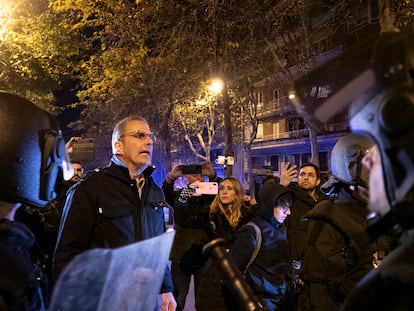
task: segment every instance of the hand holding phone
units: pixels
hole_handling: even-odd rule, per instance
[[[296,176],[297,174],[297,166],[293,164],[293,166],[290,162],[286,162],[281,165],[280,177],[280,181],[279,183],[284,186],[288,186]]]

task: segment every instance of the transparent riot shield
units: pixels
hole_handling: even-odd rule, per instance
[[[158,296],[167,266],[170,252],[175,232],[171,230],[159,236],[123,247],[115,249],[96,249],[84,252],[76,257],[65,269],[57,282],[53,293],[49,311],[97,310],[102,311],[124,310],[145,311],[155,310]]]

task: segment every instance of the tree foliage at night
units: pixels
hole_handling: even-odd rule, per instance
[[[228,107],[236,144],[241,142],[241,113],[251,125],[250,137],[246,137],[248,147],[255,138],[258,122],[255,87],[258,82],[265,82],[285,95],[293,81],[322,61],[318,56],[325,50],[334,46],[345,47],[348,43],[343,35],[346,27],[358,20],[357,11],[367,3],[359,0],[339,1],[284,0],[280,1],[252,0],[226,1],[196,0],[143,0],[139,1],[127,0],[62,0],[38,1],[16,0],[12,23],[7,32],[1,31],[0,65],[3,89],[10,89],[51,110],[54,90],[59,88],[62,81],[69,78],[75,80],[79,86],[77,94],[80,103],[86,107],[81,116],[73,125],[96,139],[98,146],[109,145],[108,138],[114,122],[127,115],[140,114],[147,118],[156,134],[161,138],[157,146],[170,166],[171,149],[187,141],[202,148],[198,157],[208,156],[212,144],[217,144],[218,133],[224,133],[224,108]],[[413,10],[408,1],[379,0],[383,30],[401,26],[409,21]],[[206,82],[218,76],[226,83],[222,95],[202,109],[194,104],[204,94]]]
[[[52,14],[47,9],[47,1],[14,0],[16,1],[4,1],[0,8],[0,18],[2,25],[0,31],[0,85],[1,89],[26,97],[41,107],[51,112],[58,113],[54,105],[55,99],[53,93],[55,89],[59,88],[62,81],[73,74],[73,69],[77,62],[77,56],[82,48],[82,43],[77,32],[71,30],[62,25],[62,19],[60,15]]]
[[[64,12],[69,17],[68,23],[76,21],[71,27],[78,29],[89,29],[92,49],[90,58],[82,63],[80,76],[82,89],[78,94],[79,100],[87,106],[82,123],[86,127],[99,132],[110,126],[111,121],[134,112],[144,115],[167,142],[172,142],[175,135],[171,135],[171,130],[178,130],[181,126],[172,122],[178,118],[171,114],[178,111],[175,103],[194,102],[199,96],[200,86],[213,76],[220,76],[226,83],[226,93],[235,93],[239,97],[246,97],[247,93],[242,86],[253,83],[262,77],[270,74],[274,69],[263,35],[270,30],[263,27],[272,23],[263,23],[263,15],[271,7],[261,6],[253,1],[232,1],[220,4],[208,1],[142,1],[135,3],[128,1],[84,1],[68,2],[56,1],[52,8],[58,12]],[[215,106],[215,115],[220,115],[221,107]],[[187,130],[191,125],[192,118],[188,118]],[[99,115],[99,124],[93,121]],[[170,149],[167,145],[165,150],[168,155]],[[215,125],[220,128],[220,121]],[[238,104],[232,100],[231,105]]]

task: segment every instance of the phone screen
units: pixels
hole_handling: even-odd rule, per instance
[[[196,193],[199,194],[205,194],[214,195],[218,194],[218,183],[216,182],[199,182],[198,184],[197,182]]]

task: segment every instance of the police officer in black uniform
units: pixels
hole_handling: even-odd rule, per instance
[[[377,143],[362,160],[364,165],[369,171],[369,209],[375,215],[368,230],[372,238],[384,233],[394,234],[398,239],[396,246],[384,259],[377,269],[371,270],[356,286],[344,303],[343,310],[414,310],[414,159],[414,84],[414,24],[410,24],[407,28],[399,32],[384,33],[374,45],[370,44],[344,55],[339,59],[326,64],[296,82],[295,87],[297,108],[311,126],[320,127],[342,109],[348,108],[351,131],[368,135]],[[323,99],[319,96],[321,92],[309,92],[314,88],[327,91]]]
[[[0,183],[0,310],[43,310],[47,309],[48,288],[43,271],[44,262],[33,233],[26,225],[15,220],[16,211],[20,206],[25,205],[35,208],[43,208],[56,196],[55,187],[57,177],[63,175],[69,178],[71,172],[64,141],[54,118],[49,114],[23,98],[6,92],[0,92],[0,145],[2,149],[0,153],[0,168],[2,175]]]

